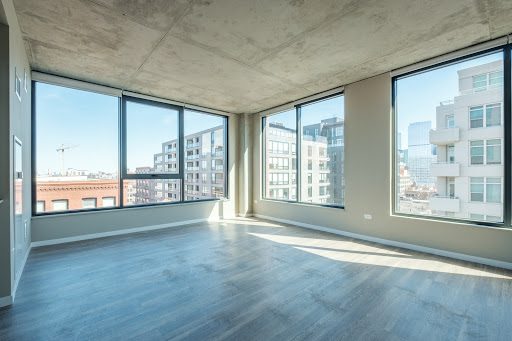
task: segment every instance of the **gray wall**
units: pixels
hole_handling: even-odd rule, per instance
[[[281,203],[274,201],[261,200],[261,159],[260,152],[261,132],[260,115],[255,115],[252,127],[254,135],[253,166],[254,173],[253,182],[254,199],[253,212],[257,214],[331,228],[374,237],[508,262],[512,262],[512,230],[484,227],[468,224],[432,221],[424,219],[391,216],[391,167],[390,163],[391,151],[391,78],[389,74],[385,74],[345,86],[345,159],[346,209],[325,208],[302,204]],[[363,216],[366,212],[373,216],[373,220],[365,220]]]
[[[238,146],[239,116],[231,115],[228,119],[228,132],[229,136],[228,155],[228,170],[229,182],[228,189],[229,199],[218,201],[212,201],[137,208],[131,208],[103,211],[75,213],[49,216],[32,217],[32,242],[38,242],[56,239],[74,237],[91,234],[113,232],[133,228],[182,222],[201,219],[215,219],[219,217],[230,218],[235,217],[238,210],[238,172],[236,167],[239,154]]]
[[[0,297],[12,295],[15,288],[15,282],[21,274],[23,262],[28,252],[31,238],[30,233],[31,201],[30,176],[31,107],[30,69],[13,5],[11,0],[2,0],[1,6],[9,27],[2,25],[0,36],[0,118],[1,122],[0,127],[0,198],[5,199],[4,204],[0,205]],[[11,188],[13,177],[13,135],[23,142],[23,171],[24,175],[23,196],[23,212],[19,218],[20,224],[14,226],[13,197],[13,192]],[[25,71],[27,75],[28,89],[26,93],[22,82],[21,97],[21,102],[16,95],[14,87],[15,81],[15,69],[23,82]],[[25,232],[24,222],[27,224]],[[17,239],[15,244],[15,235]]]

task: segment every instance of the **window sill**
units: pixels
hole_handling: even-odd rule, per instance
[[[217,202],[215,201],[224,202],[229,201],[229,198],[218,198],[214,199],[208,199],[192,201],[176,202],[155,204],[141,205],[107,208],[100,208],[85,210],[80,210],[64,212],[48,212],[40,214],[33,214],[31,219],[42,219],[50,217],[67,216],[85,215],[102,213],[107,212],[115,212],[129,210],[138,210],[150,208],[167,208],[175,206],[191,205],[200,203]]]
[[[298,206],[322,208],[327,208],[339,210],[345,210],[345,206],[339,206],[324,204],[307,203],[303,202],[291,201],[275,199],[261,198],[258,200],[264,202],[279,203],[290,204]]]

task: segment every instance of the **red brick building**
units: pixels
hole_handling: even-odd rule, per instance
[[[117,179],[88,179],[86,180],[70,180],[48,181],[38,181],[36,194],[37,202],[37,212],[46,212],[68,210],[75,210],[118,206],[119,202],[119,184]],[[125,193],[129,184],[124,184]],[[127,198],[123,201],[126,205]]]

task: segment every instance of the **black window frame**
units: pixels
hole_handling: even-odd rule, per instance
[[[301,108],[304,106],[331,99],[332,98],[345,96],[344,91],[340,91],[296,104],[292,107],[288,108],[284,108],[271,114],[266,114],[261,117],[261,154],[261,178],[260,199],[268,201],[274,201],[286,203],[305,205],[339,209],[345,209],[346,197],[346,190],[344,195],[343,205],[338,205],[317,203],[307,202],[302,200],[302,172],[300,167],[302,159],[302,138],[303,134],[302,129],[302,117]],[[266,184],[267,176],[266,171],[267,159],[266,155],[267,151],[266,144],[267,140],[266,123],[267,118],[290,110],[295,110],[296,120],[295,124],[296,134],[295,142],[296,148],[296,152],[295,163],[290,160],[290,166],[293,171],[294,169],[292,165],[295,164],[296,175],[296,200],[287,200],[275,198],[268,198],[266,195]],[[342,167],[345,168],[345,158]],[[345,172],[343,171],[343,179],[345,176]],[[344,154],[345,152],[345,146],[343,146]],[[308,187],[307,182],[304,187]],[[346,138],[344,133],[343,140]],[[304,171],[307,175],[307,170]]]
[[[32,217],[63,215],[90,212],[120,210],[145,207],[168,206],[202,202],[229,200],[229,116],[210,111],[206,108],[190,107],[186,105],[178,105],[169,103],[165,100],[143,98],[147,96],[127,95],[121,94],[117,96],[118,102],[118,174],[117,180],[118,186],[118,196],[114,206],[108,207],[97,206],[96,208],[55,211],[37,212],[37,150],[36,135],[37,131],[36,84],[40,83],[58,86],[66,88],[107,95],[101,92],[66,84],[66,80],[75,81],[77,80],[56,76],[64,82],[55,82],[44,80],[31,80],[31,87],[31,185]],[[169,109],[178,110],[178,154],[179,169],[178,173],[127,174],[127,154],[126,105],[129,101],[135,103],[144,104]],[[224,176],[224,197],[211,198],[196,200],[185,200],[185,174],[184,169],[185,165],[184,122],[185,110],[221,117],[223,121],[224,135],[223,134],[224,152],[223,172]],[[124,205],[124,180],[138,180],[171,179],[180,180],[180,197],[178,201],[128,205]],[[83,82],[93,86],[98,84]]]
[[[395,75],[391,77],[391,154],[390,159],[392,163],[391,172],[391,215],[399,217],[417,218],[436,221],[456,223],[471,224],[485,227],[508,228],[512,227],[512,124],[511,112],[512,88],[512,67],[511,62],[512,44],[502,44],[497,46],[466,54],[453,58],[449,58],[444,61]],[[470,218],[466,219],[403,213],[397,211],[397,186],[399,183],[398,177],[397,136],[398,129],[397,124],[398,120],[397,103],[397,82],[399,79],[423,73],[447,66],[488,55],[496,52],[502,52],[503,56],[503,129],[504,136],[502,140],[504,160],[502,162],[504,169],[502,190],[503,188],[503,222],[478,221]],[[470,157],[469,151],[467,156]]]

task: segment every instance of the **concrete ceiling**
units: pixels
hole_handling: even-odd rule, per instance
[[[33,69],[93,82],[142,93],[236,113],[252,113],[359,80],[480,42],[512,33],[512,0],[224,0],[13,0]]]

